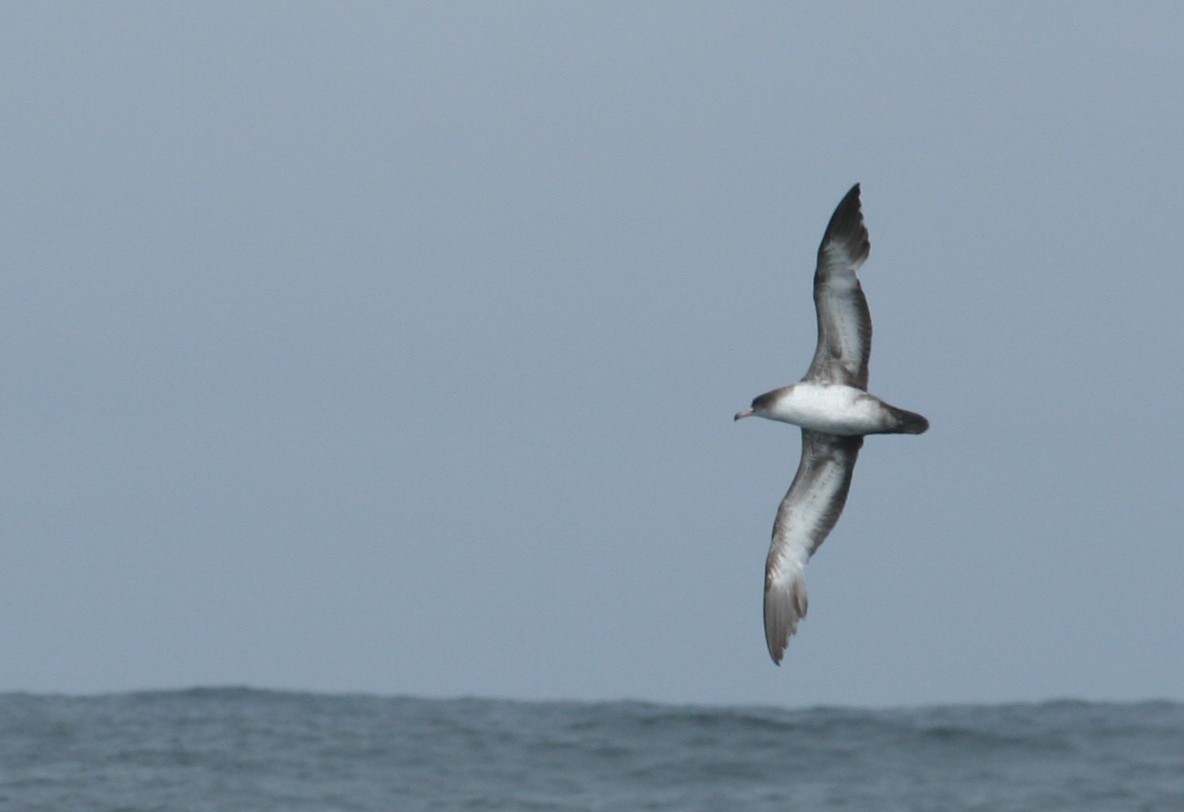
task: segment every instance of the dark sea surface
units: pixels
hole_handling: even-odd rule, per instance
[[[1173,703],[1104,704],[1077,702],[884,710],[669,706],[643,703],[529,703],[489,700],[435,700],[274,692],[245,689],[197,689],[85,697],[0,694],[0,810],[57,812],[159,810],[775,810],[1184,810],[1184,705]]]

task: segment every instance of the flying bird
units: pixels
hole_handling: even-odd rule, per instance
[[[895,407],[867,392],[872,326],[868,306],[856,273],[870,253],[870,243],[860,207],[860,187],[856,183],[844,197],[832,215],[819,248],[813,285],[818,329],[817,345],[810,367],[801,382],[762,394],[733,419],[756,416],[797,425],[802,428],[802,450],[798,471],[776,514],[766,566],[764,598],[764,621],[767,647],[774,662],[779,665],[799,622],[808,612],[804,567],[836,523],[845,505],[855,463],[866,434],[921,434],[929,428],[928,420],[918,414]]]

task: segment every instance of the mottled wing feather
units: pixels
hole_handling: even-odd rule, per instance
[[[808,611],[804,570],[806,563],[837,522],[846,501],[857,456],[863,442],[861,436],[835,436],[803,429],[801,461],[794,479],[777,512],[766,567],[764,606],[766,640],[771,658],[779,664],[799,621]]]
[[[804,380],[823,383],[840,383],[866,390],[872,331],[870,313],[856,273],[869,254],[870,244],[862,216],[859,196],[860,188],[857,183],[838,205],[829,223],[819,248],[814,284],[814,294],[818,325],[818,341],[815,354]]]

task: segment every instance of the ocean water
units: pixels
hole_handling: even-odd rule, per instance
[[[1173,703],[1103,704],[1076,702],[883,710],[671,706],[641,703],[550,703],[304,694],[240,689],[199,689],[85,697],[0,694],[0,810],[57,812],[167,810],[709,810],[1151,810],[1184,811],[1184,705]]]

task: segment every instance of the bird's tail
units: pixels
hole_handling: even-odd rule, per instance
[[[928,430],[929,426],[928,420],[920,414],[886,405],[895,422],[895,427],[890,433],[921,434]]]

